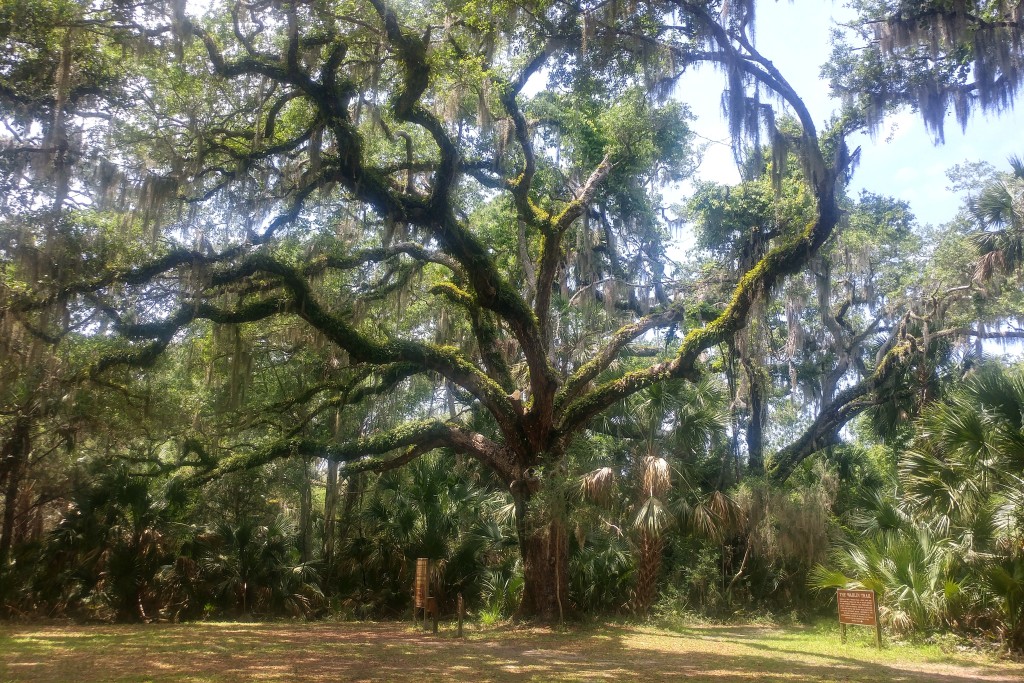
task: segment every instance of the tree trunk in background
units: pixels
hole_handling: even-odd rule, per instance
[[[344,504],[338,521],[337,538],[343,542],[350,535],[349,531],[360,495],[362,476],[361,472],[348,477],[344,480],[346,484],[344,496]]]
[[[307,460],[302,463],[302,475],[300,485],[300,548],[301,562],[306,563],[312,559],[312,497],[310,464]]]
[[[21,471],[21,462],[15,462],[10,465],[4,499],[4,510],[2,524],[0,531],[0,572],[7,567],[11,548],[16,509],[16,503]]]
[[[338,491],[339,487],[339,467],[336,461],[330,460],[328,463],[326,483],[325,498],[323,544],[323,551],[325,587],[329,590],[332,584],[336,544]]]
[[[30,419],[20,415],[15,422],[14,428],[0,453],[0,458],[6,477],[2,526],[0,530],[0,571],[4,570],[8,563],[12,544],[19,488],[30,448]]]
[[[749,421],[747,427],[747,448],[748,470],[753,476],[764,475],[763,436],[763,423],[765,416],[766,403],[764,399],[764,388],[754,372],[749,378],[750,385],[749,394]]]
[[[724,462],[718,487],[722,488],[726,474],[731,465],[733,471],[734,481],[738,483],[741,479],[740,463],[741,459],[740,433],[743,429],[742,420],[738,406],[740,402],[740,382],[738,362],[738,355],[735,340],[728,342],[724,370],[730,398],[729,411],[729,453],[731,462]]]

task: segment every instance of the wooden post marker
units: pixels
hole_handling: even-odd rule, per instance
[[[431,627],[434,634],[438,633],[438,608],[437,599],[434,597],[428,597],[427,602],[427,611],[431,617]],[[426,620],[425,622],[425,628],[426,626]]]
[[[413,620],[415,624],[417,616],[417,609],[422,609],[423,626],[424,630],[431,629],[434,634],[438,632],[439,611],[437,598],[429,595],[430,573],[430,558],[417,558],[414,591]]]
[[[874,626],[876,646],[881,649],[881,626],[876,595],[873,590],[853,590],[837,589],[837,600],[842,642],[846,643],[846,624],[869,626]]]
[[[422,609],[423,623],[425,630],[428,626],[428,599],[429,577],[429,558],[417,558],[415,579],[414,586],[414,600],[413,619],[416,620],[416,610]]]
[[[463,636],[464,603],[462,594],[460,592],[457,597],[457,636],[462,639]]]

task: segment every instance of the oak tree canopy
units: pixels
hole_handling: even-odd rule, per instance
[[[972,288],[933,294],[932,307],[866,301],[881,269],[842,289],[833,283],[827,251],[853,216],[899,211],[880,200],[853,205],[843,190],[857,158],[844,139],[895,106],[914,104],[937,134],[949,106],[965,123],[971,107],[1008,107],[1021,83],[1020,5],[865,4],[861,34],[869,50],[838,49],[829,71],[848,105],[833,121],[815,121],[790,83],[754,45],[754,2],[628,2],[309,0],[142,3],[18,0],[0,9],[0,118],[2,317],[5,388],[4,480],[15,487],[30,424],[66,409],[67,397],[85,386],[137,392],[154,365],[220,357],[226,381],[215,412],[204,412],[173,393],[148,399],[186,417],[157,461],[191,486],[281,458],[323,458],[338,476],[396,468],[440,447],[482,462],[513,496],[526,582],[522,612],[551,617],[566,607],[566,530],[552,510],[568,452],[589,429],[624,430],[608,412],[639,391],[722,371],[723,358],[745,367],[750,460],[779,480],[837,436],[851,417],[894,398],[936,339],[977,337],[984,329],[945,320]],[[765,305],[793,276],[810,278],[830,346],[812,349],[790,339],[792,386],[800,379],[792,358],[814,356],[830,378],[806,407],[804,429],[774,454],[762,453],[765,392],[780,380],[765,368]],[[678,206],[679,183],[693,174],[698,152],[685,103],[689,97],[722,98],[747,179],[742,196],[706,186],[689,212]],[[694,222],[718,268],[695,269],[671,247],[680,223]],[[722,73],[725,93],[686,93],[674,87],[683,73],[705,63]]]

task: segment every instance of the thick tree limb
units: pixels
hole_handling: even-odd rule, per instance
[[[784,245],[773,248],[744,276],[734,291],[733,299],[718,317],[703,328],[692,330],[686,334],[676,357],[672,360],[631,372],[620,378],[605,384],[569,404],[562,415],[558,430],[560,436],[568,435],[580,428],[597,414],[619,401],[657,382],[673,378],[696,379],[698,372],[697,365],[699,357],[704,351],[726,341],[745,326],[752,306],[758,296],[771,290],[781,278],[799,272],[832,233],[838,221],[839,213],[833,189],[825,196],[819,196],[819,218],[801,236]]]
[[[914,340],[907,338],[893,343],[873,373],[856,384],[842,391],[826,406],[821,409],[814,421],[797,440],[775,454],[767,469],[768,476],[778,482],[784,482],[801,462],[823,448],[837,443],[839,431],[852,419],[868,408],[890,398],[879,394],[880,389],[899,367],[903,367],[912,357],[917,346]]]
[[[551,223],[544,231],[544,235],[539,272],[537,279],[534,312],[537,318],[541,336],[546,342],[550,341],[551,298],[554,282],[563,259],[563,241],[565,233],[575,220],[579,218],[592,200],[600,184],[607,176],[611,169],[610,155],[606,155],[576,196]]]
[[[194,484],[201,484],[228,473],[256,468],[282,458],[297,456],[319,457],[343,464],[352,471],[381,471],[402,465],[436,448],[447,447],[472,456],[492,468],[508,481],[512,481],[512,469],[510,451],[481,435],[470,432],[453,423],[437,421],[424,421],[405,425],[389,431],[378,433],[336,444],[301,438],[288,439],[248,453],[233,455],[221,461],[211,470],[194,475],[189,480]],[[393,458],[385,458],[386,454],[401,448],[408,448],[403,454]],[[212,457],[207,453],[204,461],[211,461]]]
[[[627,345],[639,337],[652,330],[676,324],[684,318],[684,309],[681,303],[659,312],[654,313],[622,327],[614,333],[604,347],[599,350],[591,360],[581,366],[569,377],[556,397],[556,407],[560,407],[576,399],[589,383],[608,367],[620,354]]]
[[[826,447],[837,444],[839,440],[838,433],[848,422],[867,408],[878,403],[872,395],[873,382],[868,378],[849,388],[842,391],[826,406],[821,409],[813,422],[800,437],[774,455],[767,468],[767,473],[770,478],[780,483],[786,480],[802,461]]]

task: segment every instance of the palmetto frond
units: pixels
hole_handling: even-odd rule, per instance
[[[640,506],[633,520],[633,527],[643,534],[658,537],[672,522],[672,517],[662,502],[657,498],[650,496]]]
[[[971,215],[986,229],[1019,230],[1022,226],[1021,218],[1024,214],[1021,203],[1022,179],[1012,175],[1006,175],[986,186],[970,204]]]
[[[865,586],[858,580],[848,576],[840,570],[833,569],[821,564],[816,564],[808,576],[808,585],[815,591],[823,592],[830,589],[865,589]]]
[[[1008,163],[1015,178],[1022,180],[1024,180],[1024,157],[1015,155],[1013,155],[1008,158]]]
[[[719,542],[730,533],[734,533],[742,527],[744,522],[743,511],[737,503],[727,495],[719,491],[713,491],[692,501],[684,497],[677,498],[673,506],[673,511],[681,526],[699,537]]]
[[[896,501],[891,495],[881,490],[877,490],[864,499],[859,512],[853,516],[853,522],[862,537],[867,538],[875,536],[889,537],[897,535],[909,528],[912,524],[911,516]]]
[[[611,498],[614,491],[615,483],[615,477],[614,470],[610,467],[605,466],[582,475],[580,484],[581,490],[585,498],[598,504],[606,504]]]
[[[1000,606],[1000,611],[1005,615],[1008,639],[1019,644],[1024,643],[1024,553],[1019,550],[1015,554],[1001,558],[996,562],[985,565],[982,570],[984,588]]]
[[[671,467],[665,458],[649,455],[642,459],[642,473],[643,489],[649,497],[663,496],[671,486]]]

